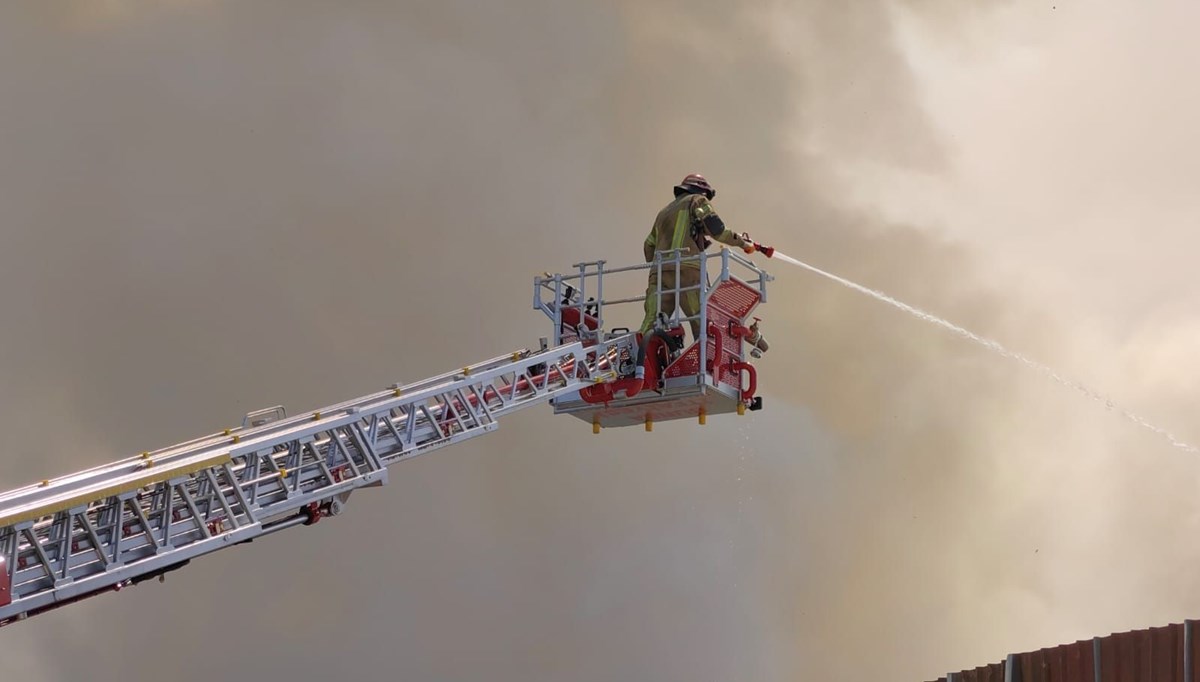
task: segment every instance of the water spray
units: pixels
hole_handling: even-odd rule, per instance
[[[1049,377],[1062,385],[1077,391],[1090,398],[1105,405],[1106,409],[1115,411],[1131,422],[1164,438],[1174,447],[1195,454],[1200,454],[1200,449],[1178,439],[1168,431],[1154,425],[1132,412],[1116,404],[1105,395],[1085,385],[1061,375],[1051,368],[1004,347],[997,342],[983,337],[943,319],[900,301],[883,293],[863,286],[805,263],[772,248],[754,244],[756,250],[821,276],[906,312],[918,318],[944,328],[1009,359],[1014,360]]]

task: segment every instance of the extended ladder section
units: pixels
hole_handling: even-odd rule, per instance
[[[635,335],[629,333],[582,342],[578,340],[538,351],[520,351],[413,384],[400,386],[289,419],[280,407],[249,415],[241,427],[93,469],[0,494],[0,625],[108,590],[118,590],[182,566],[194,557],[339,512],[351,492],[359,488],[386,484],[389,465],[495,430],[500,416],[616,377],[618,362],[636,355]]]

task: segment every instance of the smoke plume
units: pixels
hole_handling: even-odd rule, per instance
[[[651,220],[685,172],[707,173],[726,222],[807,261],[912,303],[1109,390],[1186,438],[1200,371],[1190,353],[1199,328],[1180,229],[1198,210],[1185,178],[1194,177],[1196,91],[1161,65],[1180,55],[1184,5],[1145,6],[1135,20],[1115,10],[937,2],[508,2],[372,3],[84,0],[13,5],[0,12],[0,317],[0,428],[7,437],[0,482],[5,488],[217,430],[273,403],[302,411],[533,344],[550,330],[528,302],[531,276],[584,260],[636,261]],[[1069,392],[942,331],[795,269],[778,268],[763,322],[773,350],[759,365],[767,409],[752,416],[591,436],[585,424],[538,409],[510,417],[495,434],[398,467],[386,489],[356,492],[344,517],[206,557],[167,579],[36,618],[0,633],[0,657],[26,680],[237,679],[923,679],[1057,642],[1194,616],[1195,462]],[[1153,231],[1126,208],[1156,208]]]

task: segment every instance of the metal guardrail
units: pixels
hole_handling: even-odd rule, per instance
[[[570,274],[544,274],[534,279],[533,307],[550,317],[554,327],[551,345],[562,344],[563,310],[576,309],[581,320],[589,314],[596,319],[596,332],[589,338],[581,324],[580,339],[589,341],[604,338],[606,331],[606,307],[645,302],[647,285],[643,281],[640,295],[630,295],[627,289],[616,297],[606,299],[606,291],[612,292],[611,279],[618,275],[641,272],[657,274],[657,288],[652,294],[658,301],[658,309],[668,315],[668,324],[672,326],[698,319],[700,330],[707,329],[707,312],[709,296],[718,283],[734,279],[757,289],[763,303],[767,300],[767,282],[774,279],[750,260],[734,250],[722,248],[718,254],[702,253],[688,257],[683,249],[657,252],[653,260],[643,264],[607,269],[605,260],[579,263],[572,266],[577,271]],[[681,293],[698,289],[700,293],[700,314],[691,317],[680,315],[677,310],[662,311],[663,294],[672,294],[674,301],[679,302]],[[663,271],[674,271],[687,266],[697,266],[700,272],[699,286],[681,287],[679,277],[674,278],[675,286],[663,291]],[[707,344],[700,344],[700,367],[707,367]],[[715,260],[718,264],[716,282],[710,281],[709,272]]]

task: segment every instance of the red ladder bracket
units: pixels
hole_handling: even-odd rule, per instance
[[[11,581],[11,577],[7,568],[5,559],[0,556],[0,606],[6,606],[10,604],[12,600]]]

